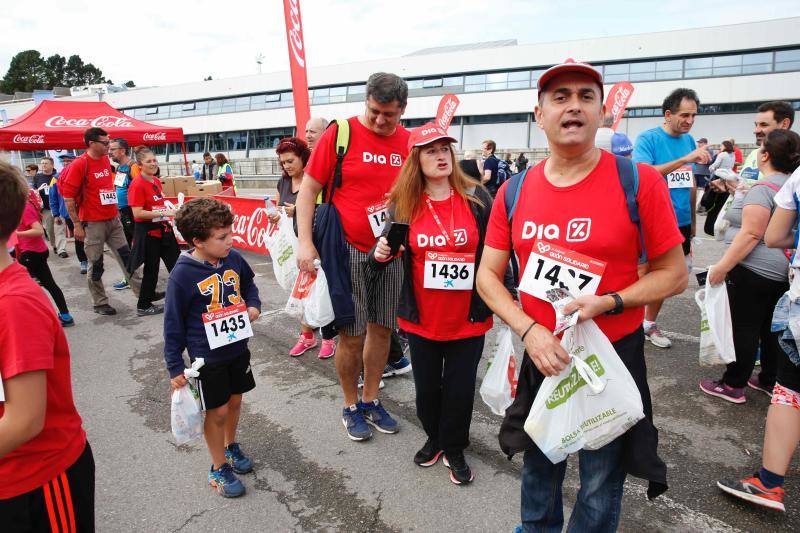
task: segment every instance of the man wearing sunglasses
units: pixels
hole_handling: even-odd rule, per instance
[[[86,255],[89,261],[87,279],[95,313],[103,315],[115,315],[116,311],[109,303],[102,281],[104,245],[108,245],[126,278],[128,274],[125,265],[129,262],[130,250],[119,215],[117,204],[117,193],[111,166],[108,156],[109,140],[107,132],[100,128],[92,127],[84,131],[84,141],[88,149],[68,167],[61,179],[61,190],[69,215],[75,223],[75,238],[84,242]]]

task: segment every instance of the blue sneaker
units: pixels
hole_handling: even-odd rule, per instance
[[[234,472],[238,474],[245,474],[250,472],[253,470],[252,461],[242,452],[238,443],[232,443],[226,447],[225,452],[226,461],[231,465]]]
[[[80,274],[84,275],[87,274],[88,268],[88,262],[86,261],[81,261],[80,264]]]
[[[116,290],[123,290],[128,289],[130,288],[129,284],[127,280],[124,279],[114,284],[113,287]]]
[[[238,497],[244,494],[246,489],[244,485],[236,476],[230,464],[225,463],[218,470],[214,470],[212,465],[208,475],[208,481],[211,486],[215,488],[220,495],[227,498],[233,498]]]
[[[366,422],[361,409],[355,405],[350,406],[343,409],[342,421],[351,440],[358,441],[366,440],[372,437],[372,432]]]
[[[383,433],[392,434],[397,433],[399,428],[397,423],[388,413],[384,408],[378,399],[369,403],[359,402],[359,408],[362,412],[366,422],[373,426],[379,431]]]
[[[69,327],[74,325],[74,320],[70,314],[68,313],[60,313],[59,312],[58,317],[61,323],[62,327]]]
[[[408,373],[412,370],[411,361],[404,355],[401,359],[394,363],[388,362],[383,372],[382,377],[385,378],[391,377]]]

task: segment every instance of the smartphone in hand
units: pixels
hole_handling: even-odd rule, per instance
[[[409,229],[409,225],[410,224],[392,221],[389,231],[386,237],[391,251],[391,256],[396,255],[401,245],[405,242]]]

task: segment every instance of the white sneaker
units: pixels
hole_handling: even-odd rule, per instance
[[[648,340],[655,346],[661,348],[670,348],[672,344],[671,340],[665,336],[656,323],[654,323],[649,327],[645,327],[644,332],[647,340]]]
[[[359,389],[363,388],[364,384],[363,379],[363,373],[359,376],[358,387]],[[385,383],[382,378],[379,383],[379,389],[383,389],[385,387]]]

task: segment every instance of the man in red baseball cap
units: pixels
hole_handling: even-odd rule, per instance
[[[527,531],[561,531],[563,524],[562,485],[567,461],[553,464],[522,428],[541,384],[546,376],[566,377],[572,368],[571,358],[554,335],[555,313],[545,294],[553,287],[569,288],[576,297],[563,312],[579,311],[579,321],[594,320],[630,372],[641,394],[645,416],[632,429],[598,450],[579,450],[581,486],[568,529],[576,531],[614,531],[618,525],[625,476],[629,472],[651,481],[650,496],[666,491],[666,467],[657,455],[657,445],[644,359],[643,307],[647,302],[685,290],[688,278],[681,249],[682,240],[664,180],[655,169],[594,147],[595,135],[604,115],[602,75],[590,65],[570,59],[547,70],[539,79],[535,121],[547,136],[551,157],[502,185],[493,206],[477,280],[478,292],[491,309],[521,337],[527,353],[522,362],[516,398],[507,411],[500,433],[500,445],[507,455],[525,452],[522,479],[522,530]],[[512,248],[519,260],[522,273],[519,286],[521,307],[517,306],[502,282]],[[653,269],[640,279],[636,272],[643,244]],[[587,266],[578,269],[574,257]],[[623,453],[623,448],[636,450],[635,454]],[[631,185],[638,178],[638,193]]]

